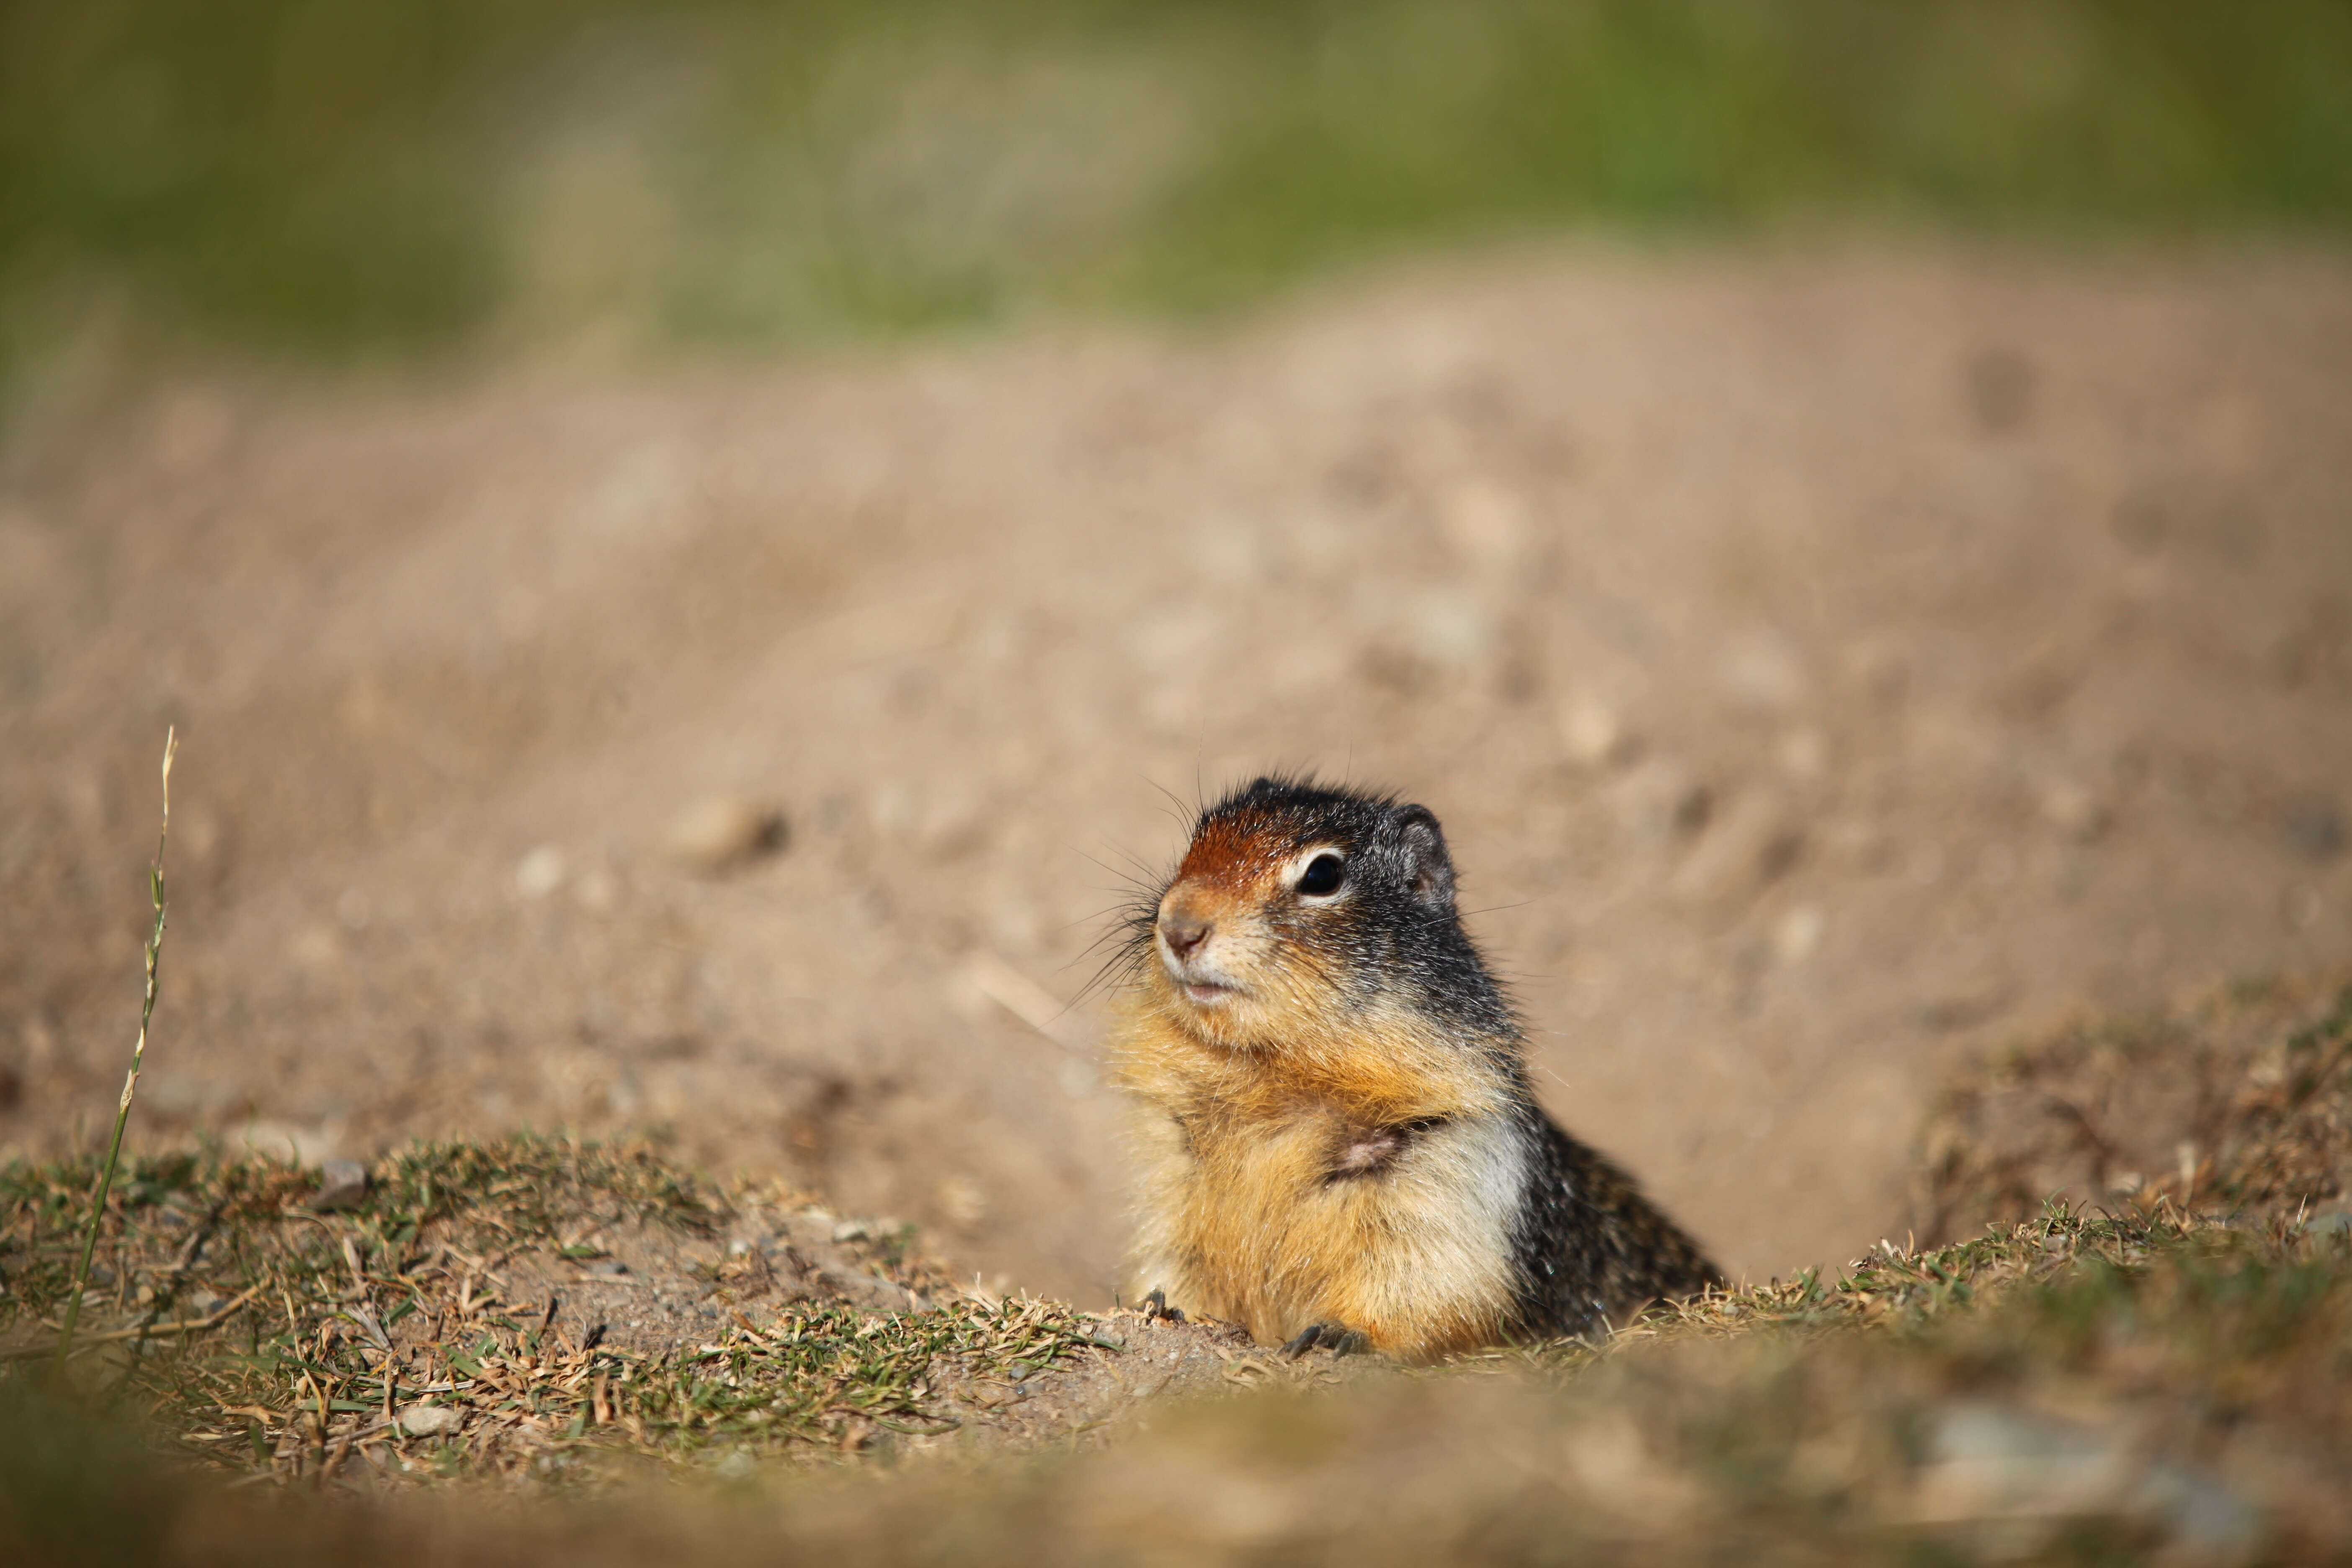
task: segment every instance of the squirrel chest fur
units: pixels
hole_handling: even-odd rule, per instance
[[[1298,782],[1263,778],[1203,813],[1186,857],[1159,898],[1135,915],[1117,1054],[1118,1079],[1137,1107],[1141,1192],[1137,1285],[1192,1311],[1243,1323],[1261,1342],[1369,1345],[1415,1361],[1515,1338],[1602,1332],[1657,1299],[1695,1293],[1721,1278],[1702,1254],[1610,1163],[1552,1125],[1532,1098],[1517,1022],[1458,921],[1451,863],[1435,818],[1423,807]]]

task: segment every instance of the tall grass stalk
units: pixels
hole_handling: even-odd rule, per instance
[[[155,856],[150,868],[150,889],[154,919],[144,952],[144,984],[142,1018],[132,1058],[120,1099],[111,1140],[95,1190],[82,1248],[66,1305],[56,1355],[56,1366],[61,1372],[68,1357],[103,1216],[141,1071],[158,992],[158,962],[166,922],[166,897],[163,860],[169,821],[169,781],[176,749],[175,727],[169,727],[162,764],[162,820]]]

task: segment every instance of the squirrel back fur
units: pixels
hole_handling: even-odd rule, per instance
[[[1195,1312],[1243,1323],[1262,1342],[1354,1333],[1382,1352],[1418,1361],[1512,1339],[1602,1334],[1657,1300],[1694,1294],[1722,1280],[1718,1270],[1622,1171],[1552,1123],[1531,1093],[1519,1022],[1458,919],[1453,868],[1437,819],[1423,806],[1303,780],[1262,777],[1203,811],[1178,870],[1130,921],[1116,1054],[1118,1078],[1136,1105],[1141,1184],[1137,1284]]]

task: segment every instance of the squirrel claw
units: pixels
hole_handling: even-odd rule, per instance
[[[1319,1345],[1330,1349],[1336,1357],[1360,1352],[1369,1347],[1368,1336],[1337,1322],[1320,1321],[1308,1326],[1285,1345],[1281,1352],[1286,1358],[1295,1360]]]
[[[1182,1323],[1187,1320],[1181,1309],[1172,1308],[1167,1305],[1163,1289],[1155,1289],[1149,1293],[1140,1305],[1140,1310],[1147,1319],[1156,1319],[1176,1323]]]

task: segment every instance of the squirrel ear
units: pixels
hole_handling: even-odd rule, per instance
[[[1436,816],[1426,808],[1413,804],[1398,809],[1395,818],[1407,864],[1409,886],[1417,901],[1433,910],[1450,911],[1454,905],[1455,876]]]

